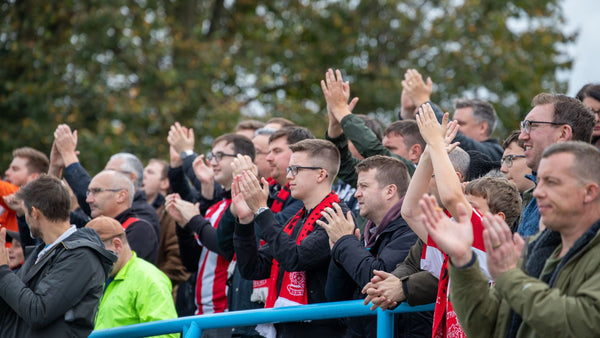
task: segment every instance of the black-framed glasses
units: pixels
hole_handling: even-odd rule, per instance
[[[564,125],[565,123],[554,122],[544,121],[537,121],[525,120],[520,122],[520,129],[522,133],[524,131],[528,135],[531,131],[531,126],[535,124],[540,124],[559,125]]]
[[[206,157],[208,161],[210,161],[214,158],[217,162],[220,162],[221,161],[223,157],[227,156],[228,157],[236,157],[236,154],[231,154],[225,153],[220,151],[215,153],[211,151],[212,152],[207,153]]]
[[[292,176],[296,176],[298,173],[300,169],[315,170],[320,170],[325,168],[319,167],[301,166],[290,166],[286,168],[286,172],[287,174],[291,174]]]
[[[507,168],[511,168],[513,165],[514,159],[517,158],[524,158],[527,156],[523,155],[507,155],[501,159],[501,165],[506,165]]]
[[[89,188],[86,192],[86,197],[88,197],[90,195],[97,195],[98,193],[108,191],[113,192],[117,192],[122,190],[124,189],[116,188],[112,189],[104,188]]]

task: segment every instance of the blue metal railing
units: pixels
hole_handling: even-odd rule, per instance
[[[125,326],[95,331],[91,333],[90,338],[128,337],[142,337],[173,333],[183,333],[183,338],[199,337],[202,330],[214,328],[247,326],[262,323],[272,323],[327,319],[371,315],[377,315],[377,337],[393,337],[393,313],[431,311],[435,308],[433,304],[411,307],[404,303],[400,304],[396,309],[384,311],[379,309],[371,311],[369,306],[363,305],[363,300],[352,300],[354,301],[334,302],[279,308],[248,310],[196,316],[190,316],[173,319]]]

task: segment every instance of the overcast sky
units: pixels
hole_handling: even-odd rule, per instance
[[[567,19],[567,30],[580,29],[578,38],[574,46],[569,51],[574,59],[573,67],[570,74],[567,74],[569,82],[568,95],[575,95],[580,88],[585,84],[591,82],[600,83],[600,0],[564,0],[564,12]]]

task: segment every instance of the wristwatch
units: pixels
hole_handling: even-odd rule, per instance
[[[270,208],[268,207],[260,207],[255,214],[255,218],[256,217],[266,210],[270,210]]]
[[[180,153],[180,158],[183,160],[189,156],[190,156],[195,153],[194,152],[194,151],[190,149],[189,149],[187,150],[186,150]]]

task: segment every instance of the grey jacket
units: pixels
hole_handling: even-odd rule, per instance
[[[105,249],[101,240],[94,230],[86,228],[80,228],[52,249],[35,264],[38,253],[44,248],[44,244],[37,246],[16,275],[10,271],[7,264],[0,266],[0,337],[87,337],[93,329],[99,301],[103,292],[103,286],[117,257],[114,253]]]

